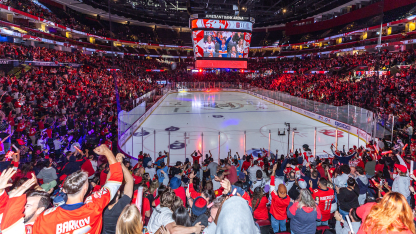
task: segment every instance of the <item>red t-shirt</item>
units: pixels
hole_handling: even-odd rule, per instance
[[[183,203],[186,208],[186,192],[184,188],[182,187],[178,187],[177,189],[173,190],[177,196],[183,200]]]
[[[15,131],[19,132],[22,132],[25,128],[25,124],[23,123],[18,123],[17,130]]]
[[[31,128],[29,134],[29,136],[34,136],[36,133],[36,129],[35,128]]]
[[[246,171],[251,165],[251,163],[247,161],[244,161],[242,165],[241,169]]]
[[[290,203],[290,198],[291,197],[287,196],[284,198],[280,198],[277,194],[276,192],[271,192],[271,196],[272,196],[270,212],[273,217],[277,220],[286,220],[287,218],[287,208]],[[275,177],[273,176],[271,176],[271,186],[274,186]]]
[[[145,221],[145,215],[146,211],[150,211],[151,207],[149,200],[144,195],[142,205],[142,220],[144,224]]]
[[[258,207],[257,204],[251,204],[253,205],[253,209],[255,209],[253,213],[254,218],[256,219],[263,220],[267,220],[268,218],[268,212],[267,205],[268,199],[264,196],[263,196],[258,205]],[[257,208],[255,207],[257,206]]]
[[[43,130],[44,128],[44,122],[43,121],[39,121],[38,124],[40,130]]]
[[[142,180],[142,177],[141,176],[137,176],[133,175],[134,180],[135,184],[139,184]]]
[[[232,165],[230,169],[227,171],[231,174],[228,174],[228,179],[231,183],[232,184],[233,184],[238,181],[238,177],[236,169],[236,167]]]
[[[384,168],[384,165],[382,164],[377,164],[375,167],[375,171],[379,171],[382,172]]]

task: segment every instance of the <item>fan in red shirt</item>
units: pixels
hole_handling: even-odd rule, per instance
[[[253,194],[252,203],[253,215],[254,219],[259,220],[268,220],[268,214],[269,212],[267,206],[268,200],[266,196],[264,196],[263,189],[262,187],[256,187],[254,190]]]
[[[276,163],[273,168],[273,172],[271,178],[270,188],[271,202],[271,208],[270,208],[272,228],[274,233],[280,232],[286,231],[287,209],[290,203],[290,199],[287,195],[287,190],[285,184],[279,184],[278,192],[275,191],[275,171],[277,167]]]
[[[203,156],[199,150],[198,151],[197,153],[196,150],[191,154],[191,156],[193,160],[193,162],[199,162],[199,159],[203,157],[201,156]],[[198,154],[199,152],[199,156]]]
[[[93,233],[97,234],[101,233],[102,225],[102,212],[116,194],[123,180],[123,174],[121,166],[117,161],[112,152],[105,145],[101,145],[93,150],[97,154],[106,156],[110,165],[110,177],[104,186],[101,190],[88,197],[84,201],[84,197],[88,189],[88,177],[86,173],[81,171],[76,172],[67,177],[63,185],[63,190],[68,196],[67,204],[49,209],[39,216],[33,227],[33,234],[50,233],[62,234],[65,233]]]
[[[243,163],[241,167],[242,172],[243,171],[247,171],[247,169],[251,166],[250,157],[248,156],[246,156],[246,159]]]
[[[319,207],[322,215],[322,220],[321,218],[322,225],[328,225],[328,221],[331,217],[331,206],[334,200],[334,190],[330,188],[327,187],[328,181],[324,178],[320,178],[318,182],[319,188],[317,189],[312,190],[310,185],[310,189],[312,193],[312,196],[318,204]],[[310,183],[312,182],[311,180]]]

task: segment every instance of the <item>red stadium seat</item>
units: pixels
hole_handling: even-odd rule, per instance
[[[271,225],[271,221],[269,220],[257,220],[256,223],[261,227],[266,226],[270,226]]]
[[[322,233],[322,234],[326,231],[325,230],[329,229],[329,226],[318,226],[316,230],[319,231],[323,232]]]

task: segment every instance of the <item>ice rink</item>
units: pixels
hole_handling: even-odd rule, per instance
[[[177,160],[184,161],[195,150],[200,150],[204,155],[210,151],[215,159],[226,157],[230,149],[234,157],[236,150],[242,156],[245,148],[247,153],[260,148],[269,149],[269,131],[270,133],[270,148],[272,152],[278,150],[280,154],[287,154],[289,140],[289,149],[298,149],[307,143],[314,153],[314,135],[316,127],[316,156],[325,155],[325,151],[329,153],[331,144],[335,144],[336,138],[336,132],[335,128],[248,94],[237,92],[182,92],[171,94],[167,96],[134,134],[134,136],[127,141],[125,146],[126,152],[131,152],[132,147],[135,158],[142,149],[154,158],[157,151],[170,151],[171,157],[170,164],[174,164]],[[342,146],[365,145],[364,141],[360,140],[354,135],[338,130],[338,148],[342,150]],[[287,127],[284,123],[289,123],[295,135],[290,134],[289,138],[286,130],[285,135],[278,135],[278,131],[283,132]]]

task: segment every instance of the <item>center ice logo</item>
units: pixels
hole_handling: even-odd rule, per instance
[[[219,109],[230,110],[239,109],[243,107],[244,107],[244,105],[239,103],[233,102],[217,103],[219,102],[206,102],[202,104],[203,109],[210,109],[208,110]]]

